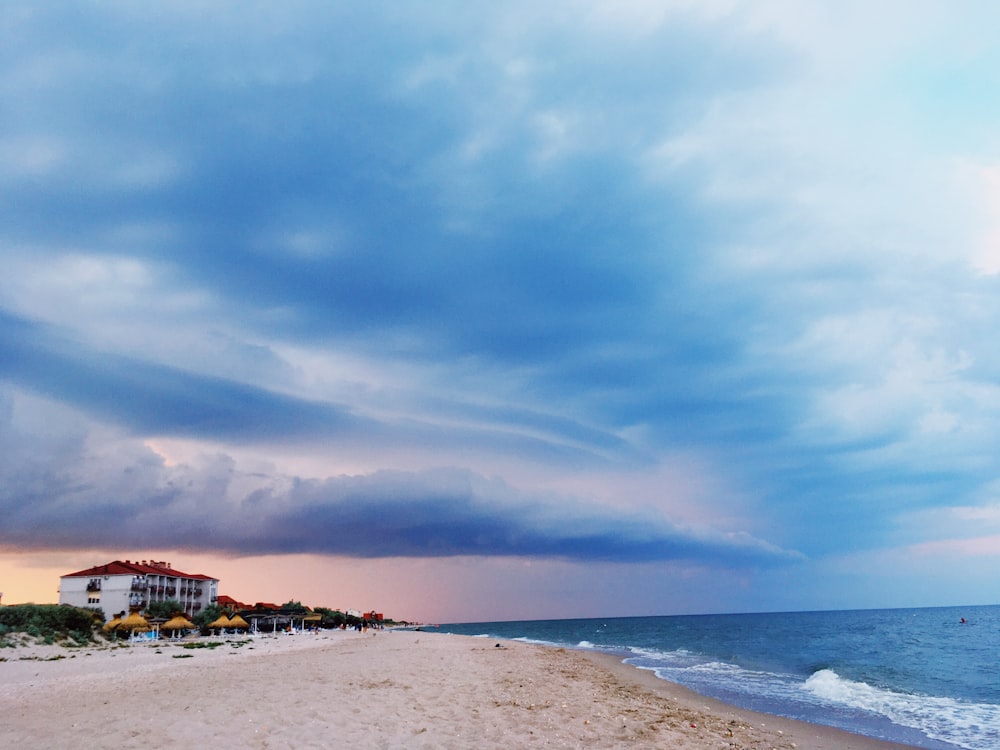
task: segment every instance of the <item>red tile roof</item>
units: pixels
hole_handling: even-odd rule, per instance
[[[188,574],[171,567],[166,562],[148,561],[137,562],[116,560],[112,562],[62,576],[63,578],[70,577],[96,577],[108,575],[157,575],[200,580],[218,580],[202,574]]]

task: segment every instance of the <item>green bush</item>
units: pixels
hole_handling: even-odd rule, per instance
[[[73,643],[73,645],[82,646],[86,645],[92,641],[92,636],[90,632],[85,632],[77,630],[73,630],[68,633],[68,637]]]
[[[91,610],[59,605],[46,605],[25,604],[8,606],[0,608],[0,638],[15,633],[23,633],[50,643],[67,639],[81,645],[91,641],[94,631],[99,625]]]

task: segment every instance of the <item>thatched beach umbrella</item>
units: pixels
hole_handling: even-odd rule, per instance
[[[116,628],[121,630],[145,632],[150,630],[150,624],[137,612],[131,612]]]
[[[116,629],[121,625],[122,621],[120,616],[116,615],[115,617],[103,626],[103,631],[110,632]]]
[[[161,625],[161,630],[170,630],[175,631],[192,629],[197,626],[182,615],[177,615]]]
[[[211,629],[217,629],[215,628],[223,629],[227,628],[232,627],[231,622],[226,614],[221,614],[219,618],[208,625],[207,627]]]
[[[236,629],[242,630],[246,630],[250,627],[246,620],[237,614],[230,619],[229,623],[229,627]]]

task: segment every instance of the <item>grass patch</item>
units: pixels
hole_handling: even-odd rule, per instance
[[[221,642],[194,642],[182,644],[182,648],[187,649],[216,648],[224,644]]]

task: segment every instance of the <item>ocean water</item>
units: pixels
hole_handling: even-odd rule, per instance
[[[440,631],[609,652],[640,668],[651,670],[659,677],[744,708],[841,728],[869,736],[933,750],[1000,750],[1000,605],[974,607],[584,619],[440,625]]]

